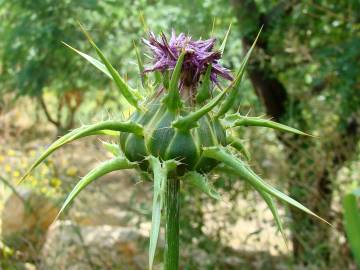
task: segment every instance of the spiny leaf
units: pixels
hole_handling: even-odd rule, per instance
[[[279,230],[282,236],[287,247],[288,247],[288,241],[283,227],[282,224],[280,217],[278,213],[277,208],[272,198],[269,194],[265,192],[261,189],[256,189],[260,194],[264,200],[267,204],[271,211],[276,223]]]
[[[142,59],[138,49],[134,41],[134,47],[136,54],[136,56],[138,64],[139,71],[141,78],[142,86],[145,87],[147,86],[147,81],[148,79],[146,73],[144,73],[144,67]]]
[[[141,22],[142,26],[143,24],[144,32],[147,32],[145,33],[149,32],[149,28],[146,22],[143,12],[140,12],[139,14],[139,18]]]
[[[122,156],[122,153],[118,144],[109,143],[104,141],[102,141],[102,143],[105,149],[109,152],[114,156],[117,157]]]
[[[197,121],[203,116],[214,108],[221,100],[225,95],[227,91],[227,89],[223,91],[208,103],[196,111],[191,113],[184,117],[181,117],[177,120],[172,123],[172,126],[176,128],[183,129],[188,129],[193,128],[197,126]]]
[[[155,79],[153,84],[155,88],[157,87],[161,84],[162,80],[161,73],[158,71],[156,71],[152,74],[154,74],[154,79]]]
[[[269,120],[258,117],[254,117],[242,116],[238,114],[232,114],[230,115],[225,117],[223,123],[224,123],[226,127],[245,126],[253,126],[266,127],[282,131],[308,136],[313,136],[311,135],[303,132],[297,129]]]
[[[227,137],[227,143],[231,146],[237,150],[249,161],[251,158],[249,151],[246,148],[240,140],[230,135],[228,136]]]
[[[85,176],[80,180],[67,197],[60,210],[58,216],[68,207],[79,193],[87,186],[95,180],[104,175],[114,171],[125,169],[135,168],[138,164],[131,162],[124,158],[116,158],[111,160],[104,162],[97,167],[92,170]]]
[[[140,135],[142,134],[142,128],[140,125],[130,122],[125,122],[110,120],[98,123],[81,127],[74,130],[63,136],[57,140],[51,145],[49,147],[34,163],[27,171],[24,175],[20,180],[21,183],[32,171],[34,169],[46,158],[52,153],[62,146],[68,143],[81,138],[92,135],[101,133],[101,131],[108,130],[126,132],[132,133]]]
[[[119,131],[107,130],[98,130],[100,131],[95,131],[88,134],[89,135],[103,135],[117,137],[121,134],[120,133]]]
[[[140,110],[139,104],[138,103],[142,98],[140,94],[138,93],[128,85],[115,69],[108,60],[102,52],[97,46],[94,42],[91,37],[84,28],[80,23],[80,25],[81,29],[88,39],[90,43],[96,51],[101,60],[106,67],[108,71],[113,79],[117,87],[120,92],[125,98],[129,103],[139,110]]]
[[[106,67],[106,66],[96,59],[87,54],[84,53],[76,49],[64,42],[62,42],[63,44],[81,56],[89,62],[94,66],[101,71],[108,77],[112,80],[113,80],[112,76],[111,75],[108,71]]]
[[[183,61],[185,56],[185,51],[182,51],[180,55],[173,71],[169,85],[169,91],[164,101],[167,105],[169,109],[170,110],[174,110],[178,109],[181,105],[180,95],[179,92],[178,85],[181,73]]]
[[[210,63],[207,68],[206,72],[203,76],[203,78],[201,86],[196,96],[196,101],[197,103],[201,103],[203,102],[210,97],[210,91],[211,83],[210,78],[212,66]]]
[[[188,183],[206,194],[210,197],[216,200],[220,200],[221,198],[220,194],[219,194],[209,182],[207,178],[205,176],[198,173],[194,171],[193,171],[186,173],[183,177],[185,183]]]
[[[219,49],[219,50],[223,55],[224,51],[227,41],[231,28],[232,24],[231,22],[230,24],[224,38],[222,43]]]
[[[214,35],[215,26],[216,22],[216,17],[213,18],[211,33],[210,31],[210,37],[213,37]]]
[[[281,200],[286,202],[295,207],[317,218],[331,226],[331,224],[322,218],[311,211],[300,203],[283,193],[279,191],[270,185],[265,182],[258,176],[245,164],[235,156],[227,152],[225,149],[216,147],[203,148],[203,155],[217,160],[233,168],[237,173],[241,177],[247,180],[247,182],[258,189],[260,189],[267,193],[271,194]]]
[[[161,213],[162,208],[163,208],[167,176],[167,170],[166,165],[162,164],[159,159],[152,156],[150,156],[149,161],[150,166],[153,173],[154,182],[153,185],[154,190],[153,193],[152,216],[151,231],[150,235],[149,254],[149,269],[152,270],[155,254],[159,233],[160,229]]]
[[[238,94],[238,90],[244,73],[245,72],[245,68],[247,64],[253,50],[255,46],[262,29],[262,26],[258,34],[249,50],[246,55],[242,63],[235,79],[231,85],[231,89],[230,93],[225,100],[221,106],[217,114],[217,117],[220,117],[230,110],[234,103]]]

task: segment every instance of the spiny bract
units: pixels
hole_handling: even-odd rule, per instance
[[[135,48],[142,81],[142,91],[138,91],[129,86],[113,67],[88,34],[84,31],[100,59],[98,60],[65,44],[88,61],[115,82],[118,89],[135,111],[128,121],[109,120],[90,125],[83,126],[70,132],[53,143],[39,158],[26,173],[23,179],[50,154],[63,145],[80,138],[93,135],[107,135],[120,136],[120,145],[105,143],[105,147],[115,155],[114,159],[104,162],[83,177],[68,196],[59,214],[68,206],[82,189],[96,179],[112,171],[133,168],[153,174],[154,185],[152,223],[149,252],[149,268],[152,268],[159,231],[161,211],[163,207],[165,187],[169,178],[179,178],[185,184],[190,184],[215,199],[220,199],[219,195],[210,184],[205,175],[220,163],[235,173],[258,191],[269,207],[283,236],[285,237],[278,213],[273,200],[273,196],[316,217],[322,219],[299,203],[268,184],[255,174],[242,158],[249,159],[249,154],[239,139],[231,135],[230,129],[241,126],[262,126],[303,135],[307,135],[296,129],[258,117],[243,116],[237,113],[229,114],[228,111],[233,107],[245,69],[246,64],[255,45],[256,40],[246,55],[234,79],[228,70],[219,64],[226,42],[228,31],[219,49],[214,51],[215,39],[193,41],[191,37],[181,34],[177,36],[173,31],[169,42],[163,33],[159,40],[151,33],[149,39],[144,41],[153,54],[153,64],[145,69],[136,46]],[[231,81],[227,87],[222,88],[218,77]],[[146,76],[153,71],[155,79],[151,80]]]

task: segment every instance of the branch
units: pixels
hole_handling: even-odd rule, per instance
[[[39,103],[44,112],[46,117],[48,121],[55,125],[57,127],[61,126],[60,125],[60,123],[52,118],[49,112],[44,99],[42,93],[38,98]]]

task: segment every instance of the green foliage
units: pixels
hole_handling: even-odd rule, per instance
[[[40,95],[45,87],[55,91],[63,92],[77,88],[85,88],[81,77],[87,75],[86,71],[72,55],[70,51],[64,48],[60,41],[81,45],[83,38],[76,27],[75,20],[88,22],[92,14],[102,12],[103,8],[97,1],[88,0],[74,1],[53,1],[47,0],[35,1],[21,0],[19,1],[5,1],[1,6],[2,10],[6,10],[2,21],[3,34],[2,38],[3,48],[2,57],[3,67],[6,81],[10,90],[18,89],[20,95],[29,95],[33,96]],[[92,20],[93,23],[97,23],[97,20]]]
[[[350,193],[346,194],[343,199],[344,217],[344,223],[345,229],[350,247],[357,263],[360,268],[360,236],[359,232],[360,224],[360,209],[358,206],[358,199],[360,195],[360,190],[358,189]]]

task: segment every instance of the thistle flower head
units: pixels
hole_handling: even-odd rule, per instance
[[[218,77],[221,77],[227,80],[232,80],[233,78],[229,70],[222,66],[219,62],[222,56],[221,52],[218,50],[214,50],[214,47],[216,40],[215,38],[194,41],[191,36],[187,36],[183,33],[176,35],[174,30],[169,41],[163,32],[158,39],[151,31],[148,40],[143,39],[143,42],[149,47],[153,54],[153,65],[143,70],[146,72],[159,71],[163,72],[168,71],[172,71],[175,67],[177,61],[182,51],[186,53],[184,61],[183,61],[180,85],[180,89],[186,88],[195,89],[201,77],[206,71],[208,66],[211,65],[211,72],[210,79],[213,83],[218,84]]]
[[[144,41],[153,53],[154,65],[144,71],[141,59],[137,53],[140,71],[148,72],[152,71],[171,72],[171,79],[166,83],[165,79],[170,79],[164,74],[164,79],[163,95],[151,100],[158,84],[158,79],[152,85],[144,83],[147,96],[128,85],[97,46],[87,32],[83,29],[100,60],[94,58],[67,45],[72,49],[113,80],[119,91],[136,110],[132,116],[126,121],[115,119],[84,126],[74,130],[55,141],[35,162],[22,178],[23,179],[48,156],[62,146],[75,140],[92,135],[106,135],[119,137],[119,144],[104,144],[115,158],[104,162],[84,176],[73,189],[62,206],[60,213],[66,209],[82,189],[98,178],[113,171],[133,168],[146,173],[152,172],[154,184],[151,231],[149,249],[149,269],[152,269],[160,229],[162,208],[166,205],[166,238],[173,251],[166,250],[165,257],[177,257],[178,250],[168,234],[178,238],[176,230],[168,229],[171,220],[171,226],[178,226],[178,200],[180,181],[185,185],[191,185],[215,199],[220,199],[219,195],[206,177],[218,164],[240,176],[244,181],[255,188],[268,205],[282,234],[286,238],[273,198],[277,198],[297,208],[326,222],[303,205],[266,183],[241,158],[249,159],[249,156],[242,142],[227,131],[237,127],[261,126],[302,135],[308,135],[298,130],[260,117],[243,116],[238,113],[230,114],[229,111],[234,105],[246,65],[258,39],[259,34],[245,56],[235,78],[226,88],[211,98],[208,90],[210,81],[218,85],[218,77],[232,81],[231,73],[220,65],[221,52],[214,50],[215,39],[193,41],[190,37],[182,33],[177,36],[174,31],[169,41],[163,33],[159,40],[151,32],[149,39]],[[189,98],[197,92],[195,106],[190,106],[181,100],[181,94],[190,93]],[[196,88],[203,75],[204,81],[198,92]],[[173,263],[170,269],[179,269]],[[176,261],[172,259],[164,262]]]

